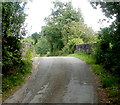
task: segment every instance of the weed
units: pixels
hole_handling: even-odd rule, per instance
[[[102,84],[104,88],[113,87],[114,86],[118,86],[118,78],[116,78],[116,77],[109,74],[105,74],[107,75],[102,75],[103,77],[101,79]]]

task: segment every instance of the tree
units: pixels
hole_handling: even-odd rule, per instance
[[[61,33],[59,27],[58,26],[51,23],[52,24],[48,23],[50,24],[44,27],[43,28],[42,32],[44,36],[45,36],[48,41],[50,45],[50,52],[53,53],[57,50],[60,50],[62,48],[63,44],[61,39],[62,39]]]
[[[44,36],[40,36],[42,37],[38,40],[38,44],[37,42],[35,46],[36,52],[38,54],[39,54],[43,55],[48,53],[49,51],[50,53],[50,46],[48,41]]]
[[[66,25],[65,24],[62,30],[63,38],[68,40],[74,38],[78,38],[82,39],[84,43],[88,43],[91,42],[92,37],[93,39],[93,34],[94,34],[93,30],[89,28],[81,21],[77,22],[73,21],[72,22]],[[66,43],[68,42],[66,41],[65,41]],[[66,37],[67,35],[67,39]]]
[[[24,12],[25,4],[27,3],[13,2],[3,2],[2,5],[2,50],[3,58],[2,56],[3,70],[3,74],[5,74],[5,73],[10,71],[13,67],[14,66],[20,64],[21,60],[21,54],[20,50],[21,46],[20,40],[25,33],[24,23],[26,14]]]
[[[40,34],[38,34],[37,32],[32,34],[32,39],[34,40],[34,44],[36,44],[38,41]]]
[[[45,36],[48,41],[50,45],[50,50],[51,48],[50,52],[54,54],[54,52],[57,52],[61,50],[67,45],[68,45],[69,41],[70,40],[71,40],[75,38],[80,38],[81,41],[81,39],[85,42],[89,42],[90,36],[90,35],[94,33],[88,28],[87,27],[84,23],[83,18],[81,14],[80,9],[74,9],[71,2],[63,3],[60,1],[55,1],[54,3],[53,1],[54,7],[52,10],[52,12],[46,19],[45,17],[46,25],[47,26],[43,26],[42,30],[42,34]],[[85,29],[87,28],[89,32],[88,33]]]
[[[111,18],[115,17],[115,20],[110,26],[103,29],[101,31],[99,34],[99,37],[98,37],[100,41],[99,40],[99,45],[97,50],[96,55],[97,62],[102,64],[108,71],[113,73],[115,74],[119,74],[120,72],[120,53],[119,55],[120,47],[120,3],[118,2],[100,2],[98,3],[92,3],[92,4],[95,8],[97,5],[101,5],[100,6],[107,17],[113,19]]]

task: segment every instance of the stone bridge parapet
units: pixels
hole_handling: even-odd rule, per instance
[[[89,54],[93,53],[92,52],[92,48],[94,48],[96,44],[97,43],[85,43],[83,44],[78,44],[74,46],[76,46],[75,50],[76,48],[76,51],[84,51]]]

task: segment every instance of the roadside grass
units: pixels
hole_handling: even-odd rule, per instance
[[[33,61],[31,60],[34,55],[35,55],[32,48],[31,47],[29,48],[28,49],[25,55],[22,59],[21,63],[19,65],[15,65],[12,69],[13,70],[9,70],[12,71],[6,74],[8,75],[3,75],[2,78],[2,99],[4,100],[9,96],[11,92],[15,91],[15,89],[16,89],[24,83],[26,78],[31,74],[32,67],[32,63]]]
[[[118,105],[120,102],[120,85],[119,80],[120,82],[120,77],[118,77],[107,72],[106,71],[101,65],[97,64],[96,63],[95,58],[91,55],[89,55],[83,52],[75,52],[77,53],[67,55],[67,56],[71,56],[79,58],[83,60],[90,65],[93,71],[96,75],[99,75],[102,86],[104,88],[108,91],[109,97],[109,98],[112,102],[114,104]]]
[[[0,89],[0,104],[2,104],[2,91]]]
[[[2,96],[4,100],[7,96],[8,97],[9,94],[19,86],[23,83],[24,83],[26,77],[31,74],[32,65],[32,61],[24,60],[22,60],[22,62],[20,66],[16,68],[16,71],[19,71],[15,73],[10,73],[4,77],[3,76],[2,83]]]

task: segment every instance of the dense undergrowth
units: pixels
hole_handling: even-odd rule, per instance
[[[117,76],[109,73],[100,65],[98,64],[96,64],[95,58],[91,55],[89,55],[83,52],[75,52],[77,53],[66,55],[69,56],[73,56],[79,58],[83,60],[90,65],[94,73],[100,77],[100,80],[103,88],[104,88],[108,91],[109,97],[108,97],[110,101],[114,104],[118,105],[120,102],[119,98],[120,100],[120,77]]]
[[[11,70],[5,75],[3,75],[2,84],[2,94],[3,100],[7,97],[8,97],[11,92],[13,91],[19,86],[24,83],[25,79],[31,74],[32,66],[32,62],[31,58],[35,55],[35,53],[32,47],[29,47],[26,52],[23,58],[22,59],[20,64],[13,67],[12,70]]]

